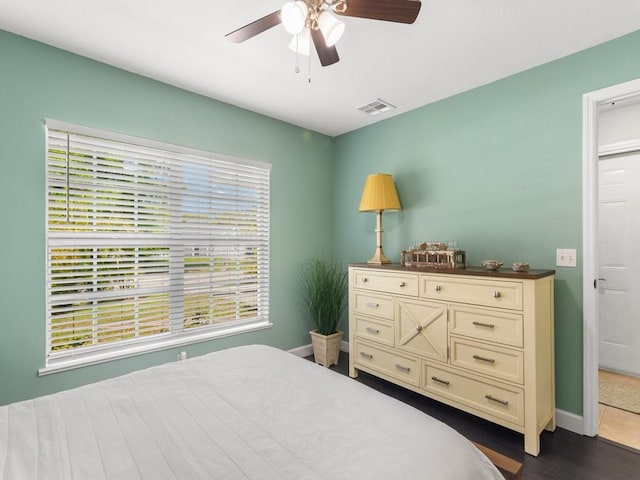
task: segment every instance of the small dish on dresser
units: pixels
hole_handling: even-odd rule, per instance
[[[499,269],[503,264],[504,263],[499,260],[495,259],[491,259],[487,260],[483,260],[482,265],[488,270],[495,271]]]
[[[529,269],[529,264],[526,262],[517,262],[512,264],[512,269],[517,272],[527,272]]]

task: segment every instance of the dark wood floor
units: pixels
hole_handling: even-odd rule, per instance
[[[457,410],[362,372],[356,380],[412,406],[442,421],[470,439],[523,463],[523,480],[640,480],[640,454],[599,439],[576,434],[558,427],[554,433],[543,432],[541,439],[541,453],[537,458],[523,452],[523,435]],[[342,374],[348,375],[348,353],[341,352],[338,366],[331,368]]]

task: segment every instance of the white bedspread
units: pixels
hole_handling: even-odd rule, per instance
[[[405,404],[377,392],[353,380],[282,351],[264,346],[245,346],[148,369],[57,394],[0,407],[0,480],[51,479],[55,480],[142,479],[216,479],[221,480],[252,479],[447,480],[503,479],[491,463],[460,435],[442,423]]]

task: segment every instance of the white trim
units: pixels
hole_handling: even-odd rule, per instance
[[[312,344],[309,344],[301,346],[288,350],[288,352],[299,357],[303,358],[312,355],[313,351],[312,346]]]
[[[91,355],[59,361],[42,368],[38,369],[38,376],[43,376],[74,369],[120,359],[127,358],[139,355],[202,342],[219,338],[271,328],[273,324],[267,321],[260,323],[251,323],[221,330],[211,331],[197,335],[191,335],[182,337],[167,341],[152,343],[144,345],[134,345],[131,349],[109,350]]]
[[[597,321],[598,297],[594,293],[593,283],[597,277],[597,200],[595,196],[597,192],[597,100],[593,100],[587,93],[583,98],[583,283],[583,416],[583,431],[585,435],[593,436],[597,434],[597,420],[594,424],[594,406],[593,402],[594,394],[597,401],[597,383],[593,378],[593,360],[597,364],[598,354]]]
[[[633,140],[618,142],[606,145],[600,145],[598,148],[599,156],[604,156],[621,154],[635,152],[640,150],[640,139],[633,139]]]
[[[556,409],[556,426],[581,435],[583,434],[584,425],[584,421],[583,417],[573,413],[558,409]]]
[[[598,381],[597,377],[598,365],[598,294],[593,282],[597,280],[599,262],[597,244],[598,210],[597,205],[598,167],[598,109],[600,105],[629,98],[640,94],[640,79],[639,79],[584,94],[583,99],[583,381],[584,385],[583,396],[583,434],[594,437],[598,432]]]
[[[46,365],[37,372],[42,375],[269,327],[269,224],[270,164],[234,159],[209,152],[58,121],[45,119],[46,157],[47,338]],[[207,326],[185,328],[185,299],[194,284],[185,272],[188,259],[200,255],[200,248],[206,249],[209,257],[223,255],[233,261],[231,268],[243,274],[234,276],[234,285],[225,279],[223,295],[240,294],[230,299],[224,322],[213,324],[215,313],[207,313]],[[103,310],[102,301],[125,300],[136,313],[130,315],[136,329],[129,339],[119,338],[97,325],[104,319],[116,326],[130,318]],[[219,295],[218,270],[214,267],[206,270],[203,282],[198,271],[194,275],[197,285],[213,295]],[[257,227],[237,235],[226,227],[232,223],[209,221],[220,203],[227,219],[234,220],[238,230],[252,220]],[[139,320],[154,320],[162,312],[163,330],[153,333],[149,328],[138,331]],[[249,291],[255,299],[256,313],[239,308],[239,296]],[[76,311],[84,314],[89,311],[87,324],[81,324],[81,343],[76,337]],[[110,248],[124,249],[116,268],[109,252]],[[149,271],[154,276],[150,282],[136,282]],[[244,265],[255,267],[246,282]],[[117,221],[102,223],[100,219],[123,218],[122,226]],[[66,252],[71,252],[81,261],[69,260]],[[85,213],[100,224],[85,222]],[[252,247],[251,257],[246,256],[245,246]],[[163,199],[159,204],[155,199],[159,193]],[[137,202],[138,191],[145,200]],[[216,260],[206,260],[209,268]]]
[[[313,354],[313,349],[312,344],[305,345],[288,350],[288,352],[300,357],[305,357]],[[349,345],[348,341],[343,340],[341,343],[341,352],[349,352]]]

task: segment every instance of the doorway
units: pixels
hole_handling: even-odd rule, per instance
[[[599,411],[598,436],[621,445],[640,450],[640,321],[640,279],[637,274],[640,269],[640,258],[638,247],[640,240],[640,153],[636,150],[617,154],[607,133],[618,124],[636,124],[638,132],[630,132],[639,138],[625,141],[640,140],[640,102],[614,110],[600,111],[600,151],[614,151],[606,155],[601,154],[598,163],[598,206],[599,273],[598,284],[599,310],[598,314],[599,328]]]
[[[634,151],[629,153],[600,156],[598,163],[598,206],[598,234],[599,264],[598,288],[599,304],[599,369],[626,374],[640,378],[640,321],[640,278],[637,273],[640,269],[640,258],[638,247],[640,240],[640,152]],[[640,125],[640,103],[632,113],[637,114]]]
[[[604,109],[612,110],[640,102],[640,79],[589,93],[584,95],[583,108],[583,242],[584,256],[583,273],[584,357],[583,370],[584,374],[583,431],[585,435],[594,436],[598,434],[602,408],[599,404],[599,372],[601,341],[606,341],[615,348],[615,344],[622,345],[626,340],[620,341],[621,332],[613,326],[614,335],[606,329],[612,325],[601,325],[601,316],[600,304],[603,297],[602,292],[608,290],[610,295],[621,295],[614,286],[619,279],[612,280],[613,286],[609,286],[607,277],[600,270],[602,259],[614,266],[620,266],[601,252],[600,211],[600,196],[599,191],[601,176],[607,177],[608,173],[600,170],[600,157],[622,155],[640,149],[640,135],[635,142],[621,141],[605,145],[599,139],[600,114]],[[612,173],[611,179],[619,169],[612,168],[607,171]],[[607,302],[611,297],[603,301],[606,307]],[[605,326],[605,332],[601,331],[601,326]],[[613,268],[605,273],[610,274]]]

